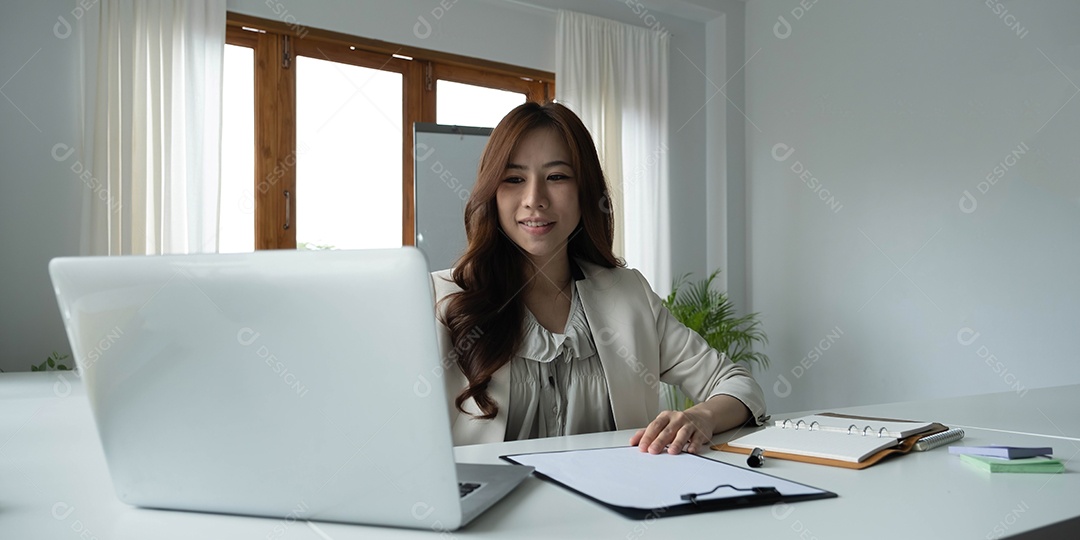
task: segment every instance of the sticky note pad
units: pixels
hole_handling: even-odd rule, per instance
[[[961,460],[989,472],[1024,473],[1064,473],[1064,466],[1059,460],[1037,457],[1021,459],[1003,459],[964,454],[960,456]]]

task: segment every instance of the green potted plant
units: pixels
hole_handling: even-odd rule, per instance
[[[54,350],[51,355],[44,360],[41,364],[35,365],[31,364],[31,371],[47,371],[51,370],[62,371],[69,371],[72,369],[63,362],[71,357],[65,354],[61,355]]]
[[[726,293],[714,290],[711,285],[719,273],[717,269],[705,279],[694,283],[688,283],[690,274],[685,274],[673,282],[671,293],[662,302],[676,319],[703,337],[711,347],[726,354],[731,361],[750,364],[751,368],[755,365],[767,369],[769,360],[765,354],[752,348],[756,344],[766,344],[768,340],[756,313],[752,313],[738,317]],[[685,409],[693,405],[692,401],[675,386],[666,385],[662,394],[666,407],[671,410]]]
[[[59,371],[69,371],[73,369],[63,362],[69,359],[70,355],[61,355],[54,350],[51,355],[46,358],[47,359],[40,364],[31,364],[30,371],[34,372],[41,371],[48,371],[52,370]],[[0,368],[0,373],[4,373],[4,370]]]

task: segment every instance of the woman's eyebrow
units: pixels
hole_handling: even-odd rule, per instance
[[[572,168],[571,164],[565,161],[559,160],[554,160],[546,163],[542,165],[542,168],[549,168],[557,166],[564,166],[568,168]],[[527,167],[523,165],[514,163],[510,163],[506,165],[506,169],[523,170],[527,170]]]

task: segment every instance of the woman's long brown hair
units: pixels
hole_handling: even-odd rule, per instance
[[[566,140],[579,191],[581,222],[568,239],[568,257],[610,268],[624,265],[613,253],[614,220],[607,184],[591,137],[586,127],[574,113],[561,104],[528,102],[514,109],[504,117],[493,131],[481,157],[476,184],[467,203],[464,218],[468,247],[452,272],[452,279],[462,290],[445,298],[448,303],[444,318],[454,349],[452,355],[469,383],[456,398],[455,404],[462,413],[465,401],[473,399],[485,419],[495,418],[500,407],[487,392],[493,374],[510,360],[521,341],[525,306],[522,298],[527,260],[519,248],[500,230],[496,194],[515,146],[527,133],[540,128],[552,129]]]

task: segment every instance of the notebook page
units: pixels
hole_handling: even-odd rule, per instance
[[[776,427],[767,427],[761,430],[728,442],[730,446],[749,449],[759,447],[767,451],[779,452],[858,463],[881,449],[897,446],[898,442],[895,438],[872,435],[866,436],[829,431],[784,429]]]
[[[818,415],[810,415],[796,418],[782,418],[775,421],[775,425],[786,429],[811,430],[819,430],[845,433],[852,432],[857,432],[861,435],[865,429],[868,436],[872,435],[876,437],[883,428],[887,436],[900,439],[905,438],[910,435],[929,430],[933,424],[929,422],[902,422],[852,419]]]

